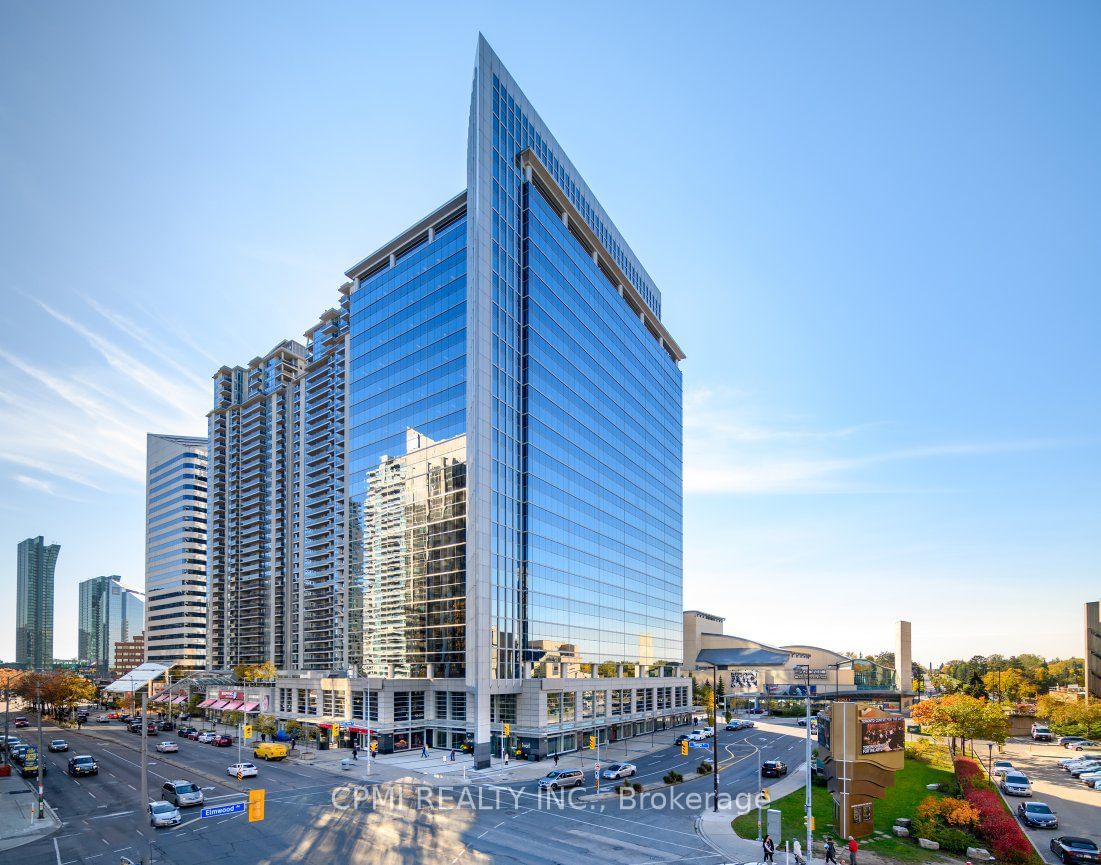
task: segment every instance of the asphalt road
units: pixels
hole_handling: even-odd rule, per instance
[[[241,788],[262,787],[267,791],[266,820],[249,825],[244,814],[200,820],[198,809],[186,809],[181,827],[152,830],[140,799],[140,738],[112,723],[110,732],[45,731],[46,738],[65,737],[73,747],[69,754],[48,754],[47,798],[64,822],[61,831],[4,855],[20,865],[112,865],[123,856],[178,865],[257,863],[402,863],[521,863],[531,865],[571,862],[628,864],[687,862],[714,865],[722,861],[695,832],[694,819],[701,806],[684,801],[688,793],[709,794],[713,779],[705,776],[674,787],[678,800],[647,800],[653,807],[631,808],[613,798],[595,798],[590,770],[587,789],[564,801],[538,796],[535,780],[510,784],[478,783],[428,795],[420,785],[380,784],[363,789],[364,800],[343,810],[333,806],[333,789],[340,804],[353,804],[352,796],[335,776],[293,763],[260,763],[260,777],[239,784],[224,773],[237,758],[237,750],[180,740],[171,732],[150,740],[150,748],[161,738],[179,742],[180,752],[174,755],[149,754],[150,798],[157,798],[164,780],[188,779],[203,787],[209,805],[242,800]],[[795,766],[802,761],[803,745],[799,739],[751,730],[720,734],[720,791],[731,794],[757,791],[757,750]],[[678,747],[668,746],[635,761],[642,783],[655,782],[672,767],[687,775],[708,752],[694,750],[683,758]],[[74,779],[64,774],[68,755],[91,752],[101,764],[99,777]]]

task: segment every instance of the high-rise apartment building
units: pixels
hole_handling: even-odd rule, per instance
[[[123,587],[119,575],[98,576],[79,583],[78,632],[78,659],[80,663],[94,667],[98,674],[105,675],[115,668],[115,643],[129,640],[135,635],[141,633],[144,626],[145,605],[137,592]]]
[[[147,444],[146,559],[145,563],[146,617],[144,625],[146,660],[171,666],[178,665],[186,669],[203,669],[206,664],[207,623],[207,438],[148,434]],[[142,629],[140,622],[134,632]]]
[[[661,320],[661,294],[580,175],[484,39],[479,41],[468,137],[467,188],[346,272],[339,308],[329,310],[301,343],[287,341],[249,364],[218,370],[210,426],[210,657],[213,667],[271,660],[284,672],[276,702],[279,712],[317,717],[318,723],[372,721],[382,750],[470,744],[480,766],[502,747],[502,724],[510,723],[510,747],[541,754],[577,748],[582,732],[609,741],[688,719],[689,681],[675,674],[682,661],[681,351]]]
[[[1101,601],[1094,601],[1085,603],[1085,647],[1084,656],[1085,678],[1084,683],[1087,699],[1101,699]]]
[[[43,536],[27,539],[18,544],[17,553],[16,624],[16,663],[36,669],[46,669],[53,663],[53,629],[55,568],[60,549],[58,544],[45,545]]]

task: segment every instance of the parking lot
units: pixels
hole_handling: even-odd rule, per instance
[[[1060,759],[1084,755],[1079,752],[1073,752],[1053,743],[1035,743],[1027,739],[1010,739],[1005,746],[1005,753],[995,757],[1012,760],[1015,768],[1023,771],[1032,783],[1032,800],[1046,803],[1058,814],[1059,826],[1057,830],[1023,828],[1047,862],[1059,862],[1049,847],[1052,838],[1064,835],[1084,836],[1101,844],[1101,790],[1091,789],[1056,765]],[[1010,796],[1005,799],[1015,812],[1023,798]]]

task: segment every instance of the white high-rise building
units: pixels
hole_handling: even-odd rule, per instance
[[[206,662],[207,605],[207,438],[149,434],[147,438],[146,573],[145,656],[147,661],[196,669],[204,669]]]

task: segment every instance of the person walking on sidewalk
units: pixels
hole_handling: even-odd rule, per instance
[[[763,858],[765,863],[773,863],[774,861],[775,844],[771,836],[766,834],[763,843]]]
[[[835,865],[837,865],[836,854],[836,848],[833,840],[831,836],[827,836],[825,847],[825,863]]]
[[[426,758],[428,757],[428,753],[427,749],[426,744],[422,744],[421,758]]]
[[[456,751],[453,746],[450,751],[449,757],[449,761],[454,762],[456,761]]]
[[[358,761],[358,745],[353,744],[352,749],[352,754],[353,760]]]
[[[857,859],[858,843],[852,835],[848,836],[848,841],[847,845],[849,853],[849,865],[857,865]]]
[[[803,858],[800,840],[796,839],[793,842],[792,850],[796,865],[805,865],[805,859]]]
[[[554,766],[557,767],[559,763],[559,756],[557,752],[555,752],[553,756]]]
[[[508,767],[509,763],[509,753],[506,749],[504,755],[504,763],[505,767]]]

